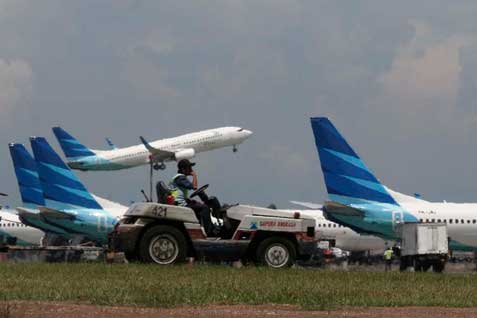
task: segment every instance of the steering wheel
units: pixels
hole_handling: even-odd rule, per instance
[[[209,185],[210,184],[205,184],[207,185],[204,185],[197,189],[192,193],[190,193],[192,194],[188,197],[193,198],[198,195],[202,193],[207,189],[208,189]]]

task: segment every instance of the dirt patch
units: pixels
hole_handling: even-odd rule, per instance
[[[60,317],[65,318],[101,317],[108,318],[118,318],[169,317],[173,318],[184,317],[230,318],[257,317],[283,317],[298,318],[321,317],[348,317],[352,318],[373,317],[388,317],[417,318],[464,317],[477,317],[477,308],[416,307],[401,307],[397,308],[381,307],[360,308],[356,307],[330,311],[301,311],[296,306],[280,305],[262,305],[258,306],[242,305],[235,305],[231,306],[219,305],[197,307],[161,308],[116,307],[58,302],[37,302],[15,301],[0,303],[0,318],[18,318],[22,317],[35,318],[41,318],[45,317],[52,318]]]

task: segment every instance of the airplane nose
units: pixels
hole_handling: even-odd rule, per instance
[[[252,134],[253,136],[253,132],[249,130],[245,130],[243,131],[247,138],[251,136]]]

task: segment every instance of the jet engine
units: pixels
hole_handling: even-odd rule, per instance
[[[183,159],[192,159],[195,155],[195,150],[193,149],[185,149],[180,151],[179,151],[175,153],[175,157],[176,161],[179,161]]]

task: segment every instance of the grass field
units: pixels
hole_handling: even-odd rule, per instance
[[[18,264],[0,263],[0,299],[7,300],[64,301],[83,302],[101,305],[117,305],[159,307],[170,307],[184,305],[229,304],[292,304],[304,309],[331,309],[346,306],[438,306],[461,307],[477,306],[477,275],[467,274],[399,273],[338,272],[304,269],[273,270],[265,268],[248,267],[239,269],[222,266],[181,266],[163,267],[137,264],[121,265],[91,264]]]

